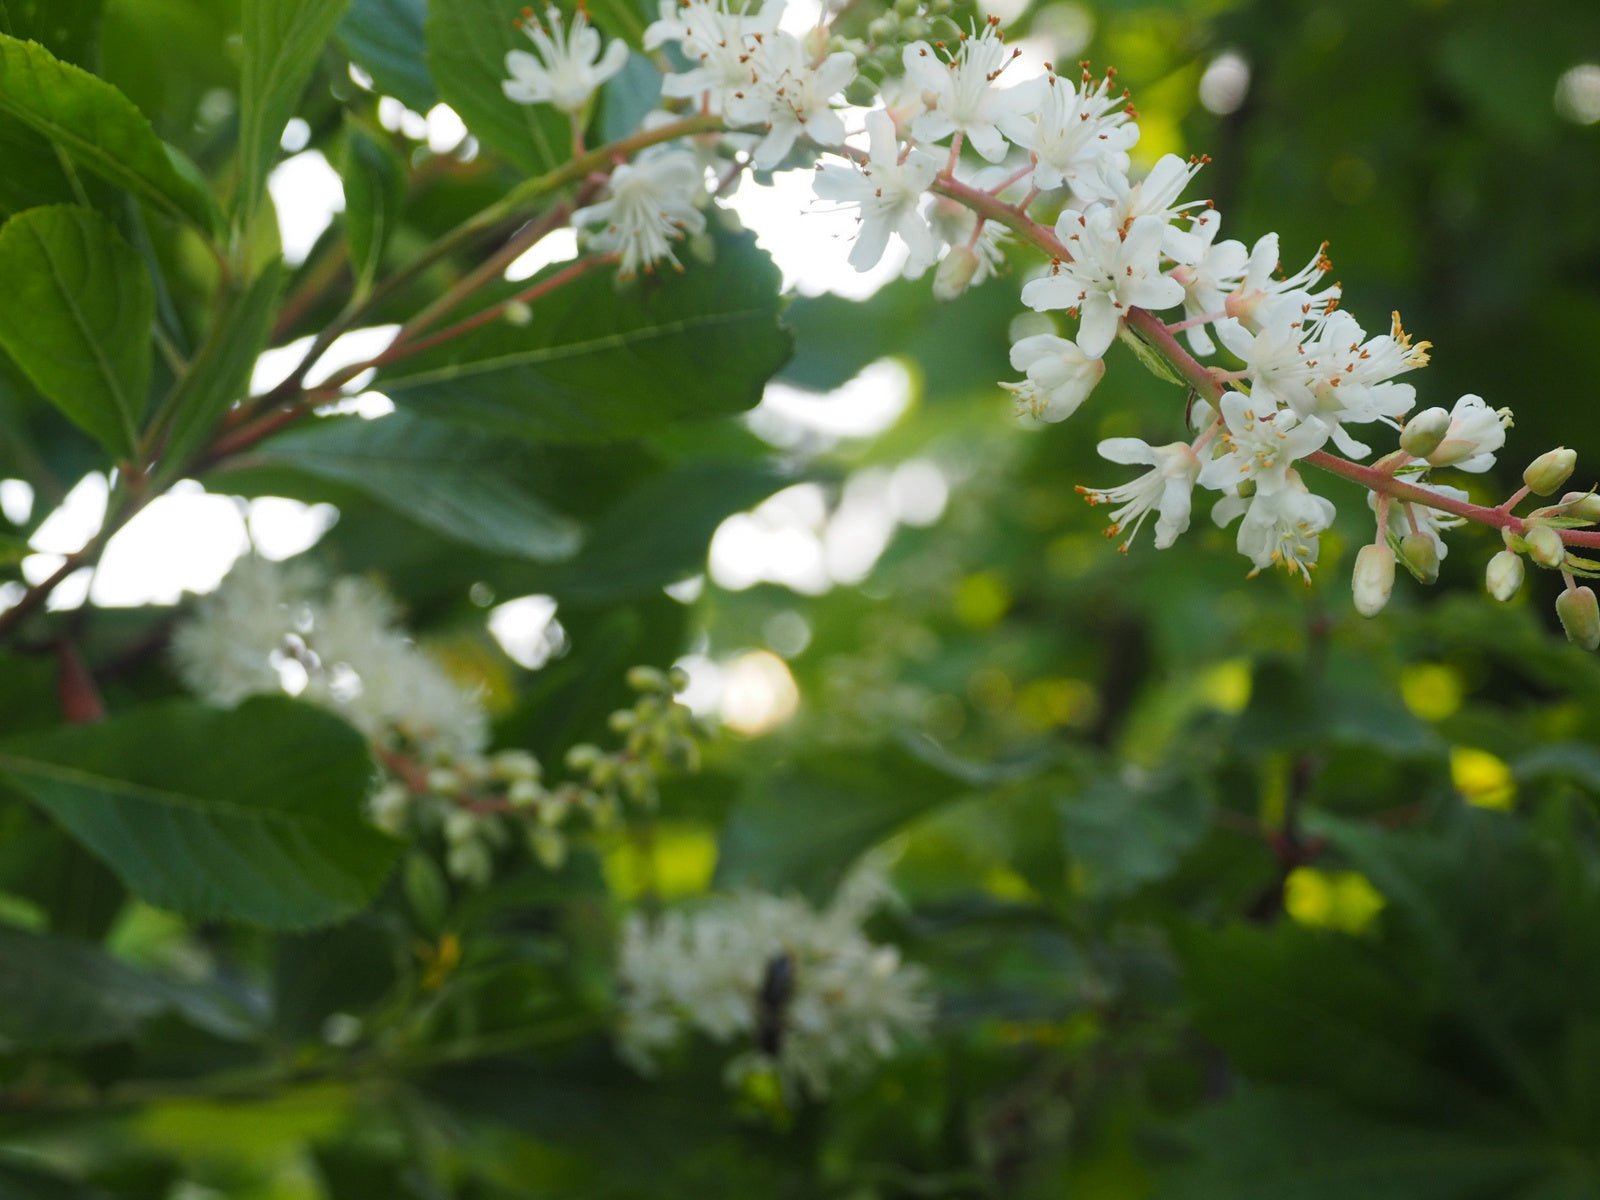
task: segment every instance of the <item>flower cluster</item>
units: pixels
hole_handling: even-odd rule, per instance
[[[326,587],[313,568],[297,562],[278,564],[252,556],[240,560],[218,590],[202,599],[174,632],[172,656],[190,689],[215,704],[231,707],[251,695],[286,693],[335,712],[367,736],[382,772],[368,801],[374,823],[396,835],[441,839],[451,875],[481,887],[492,875],[495,854],[520,838],[538,861],[555,869],[567,856],[566,822],[578,812],[603,825],[616,819],[624,799],[653,806],[660,777],[671,769],[697,770],[700,730],[687,709],[672,698],[685,681],[651,668],[634,668],[628,682],[641,696],[634,706],[611,714],[611,726],[626,737],[620,750],[609,752],[588,745],[573,748],[568,763],[580,777],[547,786],[539,759],[522,749],[489,750],[488,716],[477,693],[457,682],[402,630],[393,600],[371,581],[346,576]]]
[[[1431,470],[1487,471],[1502,446],[1510,414],[1473,396],[1412,416],[1417,390],[1403,377],[1428,363],[1429,344],[1411,339],[1396,313],[1386,331],[1371,332],[1343,308],[1324,245],[1298,271],[1282,272],[1278,235],[1268,232],[1250,243],[1220,237],[1223,217],[1209,200],[1188,196],[1207,160],[1165,155],[1140,176],[1131,169],[1140,125],[1113,72],[1016,78],[1016,57],[995,18],[945,41],[916,36],[949,19],[905,4],[871,24],[872,45],[835,36],[825,20],[802,38],[781,29],[782,0],[749,11],[733,0],[666,0],[643,41],[663,65],[665,102],[722,119],[723,129],[688,148],[656,146],[612,173],[608,198],[578,214],[578,224],[605,222],[590,244],[619,253],[624,276],[674,258],[671,241],[704,227],[714,162],[768,169],[793,160],[802,140],[825,155],[814,176],[817,198],[857,210],[860,228],[848,260],[861,271],[875,267],[893,242],[903,246],[908,277],[934,269],[934,293],[947,299],[1004,267],[1003,226],[1049,255],[1048,269],[1023,283],[1022,303],[1071,329],[1029,333],[1011,346],[1012,365],[1024,378],[1000,385],[1015,396],[1018,412],[1037,422],[1065,420],[1084,403],[1104,373],[1106,352],[1121,337],[1145,360],[1177,369],[1194,392],[1186,438],[1162,446],[1122,437],[1100,443],[1104,458],[1148,469],[1126,484],[1082,490],[1091,504],[1113,505],[1109,532],[1125,551],[1152,513],[1157,547],[1169,546],[1189,527],[1196,486],[1217,495],[1210,514],[1220,526],[1238,522],[1237,547],[1257,572],[1274,566],[1309,581],[1335,506],[1309,488],[1300,467],[1308,462],[1354,479],[1374,493],[1375,539],[1422,580],[1431,580],[1445,551],[1438,532],[1463,518],[1499,527],[1510,550],[1575,575],[1594,569],[1565,551],[1582,520],[1566,509],[1517,517],[1508,506],[1478,509],[1460,489],[1426,481]],[[1362,612],[1382,607],[1385,554],[1373,551],[1357,584]],[[1418,431],[1369,467],[1368,427]],[[599,82],[610,53],[588,44],[570,74]],[[1533,555],[1527,534],[1551,529],[1564,553]],[[962,160],[968,146],[987,166],[968,174]],[[1200,360],[1221,354],[1228,363],[1207,368]]]
[[[695,1030],[720,1043],[736,1043],[744,1048],[728,1065],[727,1076],[735,1084],[755,1073],[774,1072],[786,1090],[825,1095],[831,1078],[872,1058],[892,1055],[900,1038],[922,1031],[933,1016],[923,971],[903,963],[895,947],[875,944],[865,937],[860,925],[889,895],[881,864],[869,859],[842,882],[831,904],[820,912],[797,898],[752,893],[713,900],[690,912],[672,911],[650,919],[635,913],[625,927],[618,965],[623,1001],[620,1041],[623,1054],[641,1071],[653,1071],[659,1055]]]

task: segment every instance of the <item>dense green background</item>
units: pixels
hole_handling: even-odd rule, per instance
[[[338,723],[274,701],[226,720],[182,700],[161,654],[168,611],[52,615],[0,669],[0,1144],[0,1195],[26,1197],[1059,1196],[1310,1200],[1600,1196],[1600,667],[1558,637],[1548,576],[1503,608],[1480,593],[1491,538],[1460,533],[1433,592],[1403,582],[1382,618],[1362,622],[1348,604],[1347,569],[1368,517],[1355,489],[1314,480],[1342,509],[1314,588],[1259,578],[1205,520],[1172,551],[1113,554],[1071,485],[1115,478],[1092,452],[1100,436],[1177,437],[1183,397],[1116,348],[1096,396],[1065,426],[1019,430],[1001,393],[1015,278],[936,307],[924,282],[893,284],[870,303],[795,299],[782,315],[798,339],[785,378],[824,389],[893,354],[917,381],[912,409],[883,436],[814,454],[774,453],[734,419],[784,348],[770,321],[774,278],[746,245],[724,241],[720,277],[688,275],[618,318],[647,327],[663,304],[713,310],[733,280],[770,308],[704,394],[655,406],[652,382],[705,350],[680,344],[649,369],[569,360],[563,374],[492,380],[441,417],[438,382],[393,380],[408,434],[358,462],[335,425],[270,441],[214,487],[336,501],[343,516],[317,553],[333,570],[380,572],[421,634],[496,683],[502,738],[554,761],[625,699],[626,665],[671,662],[703,635],[714,655],[760,646],[799,615],[811,637],[790,664],[803,700],[795,720],[756,741],[724,733],[703,774],[670,783],[650,847],[667,902],[716,886],[753,885],[822,897],[858,853],[900,834],[903,909],[873,928],[932,971],[940,1007],[932,1037],[821,1102],[779,1108],[723,1089],[721,1048],[701,1045],[646,1082],[616,1061],[607,1032],[615,926],[647,876],[633,842],[596,840],[556,876],[513,858],[486,892],[439,891],[424,862],[347,828],[355,874],[207,907],[180,880],[112,874],[92,803],[62,785],[51,763],[121,763],[134,784],[199,741],[237,754],[167,785],[208,804],[239,779],[270,787],[271,735],[307,748],[304,787],[336,788],[362,755]],[[1498,501],[1524,461],[1557,442],[1579,448],[1581,483],[1592,483],[1600,445],[1591,359],[1600,313],[1600,130],[1561,119],[1551,100],[1562,71],[1600,56],[1600,12],[1591,2],[1208,2],[1037,6],[1016,29],[1094,27],[1082,55],[1117,64],[1140,106],[1147,150],[1212,154],[1202,180],[1237,238],[1277,229],[1291,268],[1327,239],[1351,309],[1372,329],[1394,308],[1435,348],[1423,405],[1472,391],[1517,410],[1501,480],[1474,480],[1474,497]],[[92,168],[70,178],[40,134],[0,111],[0,212],[85,200],[162,274],[151,304],[162,333],[185,353],[220,319],[249,347],[270,325],[276,279],[224,296],[194,226],[248,221],[294,88],[273,72],[313,73],[297,110],[361,196],[286,289],[348,253],[368,281],[560,154],[550,132],[508,123],[470,64],[496,58],[512,4],[435,0],[424,54],[423,0],[355,0],[323,54],[255,63],[241,120],[239,6],[222,0],[0,0],[0,29],[36,38],[118,86],[221,192],[217,207],[154,159],[126,179]],[[679,604],[659,588],[699,569],[718,521],[803,478],[837,488],[852,470],[932,458],[957,485],[936,527],[901,531],[867,582],[810,599],[771,585]],[[0,357],[0,469],[57,496],[102,459],[95,444]],[[443,94],[468,116],[489,151],[467,166],[416,155],[409,176],[345,71],[350,57],[415,109]],[[500,659],[482,631],[483,597],[554,594],[570,650],[537,674]],[[53,721],[53,637],[81,643],[115,719],[85,744]],[[1248,102],[1221,119],[1196,104],[1200,72],[1224,48],[1251,63]],[[404,473],[482,489],[517,522],[473,520]],[[202,436],[246,362],[220,363],[182,409]],[[395,293],[386,315],[408,315],[471,263],[461,254]],[[458,937],[463,960],[439,987],[426,968],[443,937]],[[283,323],[274,342],[320,329],[338,306],[322,303]],[[640,13],[610,0],[596,19],[636,36]],[[354,1047],[323,1036],[335,1012],[364,1022]],[[597,393],[614,401],[603,430],[574,427]],[[277,258],[270,222],[257,222],[256,263]],[[213,918],[318,928],[278,934]],[[582,305],[552,325],[581,336]],[[113,449],[123,431],[82,426]],[[397,215],[385,243],[372,212]]]

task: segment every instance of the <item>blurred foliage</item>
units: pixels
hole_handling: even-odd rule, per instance
[[[381,574],[422,638],[495,687],[497,740],[556,762],[574,744],[603,738],[628,665],[769,651],[784,659],[801,699],[793,718],[761,733],[723,732],[700,775],[669,780],[648,838],[595,834],[556,871],[508,857],[490,889],[468,889],[355,820],[361,751],[334,719],[270,701],[221,717],[182,700],[164,656],[171,609],[56,611],[0,673],[0,1197],[132,1200],[750,1196],[1576,1200],[1600,1193],[1600,667],[1554,635],[1547,578],[1501,609],[1479,595],[1488,539],[1459,535],[1433,592],[1403,584],[1380,620],[1355,616],[1344,583],[1368,516],[1354,489],[1329,486],[1342,511],[1314,587],[1245,575],[1231,535],[1203,521],[1171,551],[1114,554],[1071,485],[1102,481],[1101,436],[1174,437],[1183,398],[1115,347],[1106,381],[1070,423],[1021,430],[1000,391],[1018,281],[1006,277],[941,307],[923,282],[893,282],[870,301],[776,296],[776,273],[743,238],[721,231],[722,266],[665,282],[671,305],[749,322],[738,346],[659,325],[660,295],[591,276],[530,333],[502,326],[394,370],[390,440],[349,439],[344,418],[268,441],[208,482],[215,491],[335,503],[341,516],[315,553],[331,572]],[[1115,62],[1140,105],[1146,162],[1169,149],[1213,156],[1202,178],[1235,238],[1277,230],[1293,264],[1327,238],[1350,307],[1372,327],[1392,308],[1435,347],[1423,404],[1472,392],[1517,409],[1501,479],[1466,484],[1498,500],[1523,462],[1557,442],[1600,452],[1590,357],[1600,319],[1600,134],[1557,113],[1556,79],[1600,50],[1600,6],[1581,0],[1512,7],[1496,0],[1127,0],[1095,6],[1041,2],[1011,23],[1062,58]],[[158,270],[153,316],[163,344],[186,356],[223,321],[175,427],[190,449],[234,396],[257,349],[316,334],[340,313],[337,287],[370,289],[446,231],[565,154],[566,127],[530,129],[475,63],[501,55],[517,5],[495,1],[0,0],[0,28],[116,86],[142,118],[69,72],[117,142],[62,165],[33,113],[0,106],[0,213],[71,202],[107,245]],[[940,1010],[931,1036],[816,1102],[729,1093],[709,1044],[642,1078],[613,1049],[616,931],[629,908],[749,886],[824,898],[858,856],[888,842],[901,904],[871,928],[929,970]],[[863,582],[808,596],[771,582],[673,600],[661,589],[701,573],[717,525],[795,483],[838,503],[852,483],[912,461],[935,464],[951,491],[937,523],[902,526]],[[20,371],[39,330],[13,292],[0,360],[0,475],[29,480],[38,501],[4,543],[27,537],[101,454]],[[742,417],[793,337],[783,381],[828,390],[891,355],[913,379],[910,410],[881,436],[765,442]],[[281,281],[273,222],[250,219],[289,112],[344,175],[350,210]],[[487,608],[532,593],[556,598],[561,630],[542,669],[514,664],[483,633]],[[432,152],[379,122],[378,92],[421,110],[444,96],[487,148],[471,161]],[[59,641],[82,647],[113,720],[56,732]],[[504,346],[581,346],[603,324],[641,337],[637,360],[570,354],[547,369],[497,365]],[[382,295],[374,319],[405,319],[476,263],[469,245]],[[251,288],[220,280],[204,232],[221,219],[196,178],[209,178],[255,271]],[[336,867],[274,888],[249,871],[289,837],[314,842]],[[1225,116],[1199,105],[1200,80],[1224,51],[1249,65],[1249,89]],[[649,7],[613,0],[590,8],[613,35],[636,37]],[[610,85],[598,122],[638,110],[637,79]],[[156,355],[151,397],[173,381]]]

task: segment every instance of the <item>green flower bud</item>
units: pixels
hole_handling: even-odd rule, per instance
[[[1557,614],[1569,640],[1592,651],[1600,648],[1600,605],[1592,588],[1585,586],[1566,589],[1556,600]]]
[[[659,692],[668,690],[668,682],[665,673],[655,668],[647,666],[636,666],[629,669],[626,676],[629,686],[639,692]]]
[[[1391,595],[1395,576],[1396,558],[1388,544],[1367,544],[1358,552],[1352,576],[1352,587],[1355,607],[1362,616],[1370,618],[1378,614],[1386,605]]]
[[[1400,540],[1400,551],[1409,569],[1420,582],[1430,585],[1437,581],[1440,567],[1438,548],[1435,539],[1423,533],[1408,533]]]
[[[596,746],[589,743],[582,743],[573,746],[569,749],[565,757],[565,761],[568,768],[575,771],[581,771],[590,769],[598,762],[601,756],[601,750]]]
[[[1425,458],[1436,450],[1449,430],[1451,421],[1450,413],[1442,407],[1434,407],[1414,415],[1406,423],[1400,437],[1400,448],[1413,457]]]
[[[1529,556],[1537,563],[1548,568],[1555,569],[1560,567],[1565,557],[1565,546],[1556,530],[1546,525],[1537,525],[1526,530],[1523,537],[1528,549]]]
[[[1576,492],[1567,493],[1562,498],[1560,506],[1566,515],[1593,522],[1600,522],[1600,494],[1592,492]]]
[[[1513,551],[1507,549],[1499,552],[1490,559],[1486,571],[1486,588],[1493,598],[1501,602],[1509,601],[1521,587],[1525,572],[1521,557]]]
[[[1543,496],[1551,495],[1561,488],[1574,471],[1576,463],[1576,451],[1563,447],[1559,447],[1543,454],[1530,463],[1523,473],[1524,482],[1532,493]]]

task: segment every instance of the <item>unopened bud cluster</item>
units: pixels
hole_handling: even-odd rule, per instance
[[[230,707],[251,695],[286,693],[334,711],[368,736],[381,771],[368,802],[373,823],[395,835],[442,842],[449,874],[475,886],[489,882],[496,855],[521,843],[540,864],[556,869],[568,854],[568,822],[577,813],[602,823],[616,820],[623,798],[653,807],[665,771],[698,769],[701,730],[687,709],[672,698],[687,683],[681,672],[636,666],[627,677],[639,698],[633,706],[611,714],[610,725],[622,738],[618,750],[575,746],[568,761],[578,778],[547,786],[539,759],[523,749],[488,750],[489,721],[478,692],[458,682],[400,626],[393,599],[370,581],[345,577],[325,587],[315,571],[300,563],[280,564],[253,557],[241,560],[216,592],[201,600],[174,633],[174,658],[190,689],[214,703]]]
[[[640,694],[633,706],[611,713],[607,724],[622,739],[620,747],[609,751],[588,743],[573,746],[566,755],[566,767],[577,775],[581,802],[603,822],[614,819],[626,802],[653,810],[659,802],[659,781],[674,769],[692,773],[699,770],[703,730],[689,709],[674,699],[688,684],[687,676],[679,667],[666,672],[642,665],[628,671],[628,684]]]

